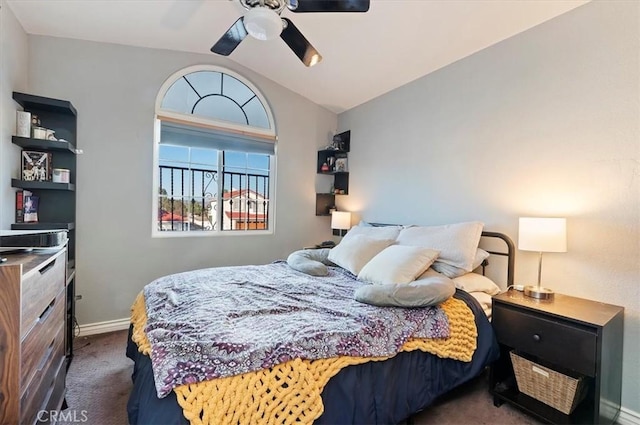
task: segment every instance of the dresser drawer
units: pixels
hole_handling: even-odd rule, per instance
[[[597,336],[596,331],[574,324],[554,319],[550,316],[536,316],[504,306],[494,302],[492,313],[492,321],[498,342],[511,347],[516,347],[520,350],[529,354],[540,357],[549,362],[581,373],[590,376],[595,376],[596,360],[596,346]]]
[[[58,331],[50,346],[43,352],[35,374],[32,379],[23,391],[20,401],[22,415],[20,423],[32,425],[36,420],[37,412],[49,404],[49,399],[54,395],[56,384],[60,379],[64,382],[65,371],[64,343],[64,327],[62,326]]]
[[[22,302],[21,309],[21,336],[24,337],[60,291],[64,288],[65,280],[65,257],[63,251],[62,253],[43,265],[37,270],[33,270],[23,282],[21,286],[21,296]]]
[[[64,340],[64,333],[60,336],[60,328],[64,328],[65,312],[65,291],[61,290],[54,300],[45,309],[21,343],[21,382],[25,385],[30,382],[35,373],[41,373],[42,367],[48,356],[57,345],[60,337]]]

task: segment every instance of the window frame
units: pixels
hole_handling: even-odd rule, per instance
[[[276,194],[275,190],[277,154],[277,135],[274,117],[269,103],[262,93],[253,83],[243,76],[229,69],[214,65],[194,65],[180,70],[171,75],[162,85],[156,98],[153,137],[153,165],[151,223],[152,238],[192,237],[249,236],[270,235],[275,233],[276,218]],[[159,150],[161,139],[161,124],[162,120],[175,122],[196,127],[202,127],[249,135],[255,137],[271,140],[274,144],[274,152],[269,161],[269,206],[268,229],[249,229],[221,230],[219,225],[216,230],[202,231],[162,231],[158,229],[158,215],[159,201],[158,190],[160,185],[159,176]],[[185,76],[199,71],[210,71],[229,75],[247,86],[256,96],[264,107],[269,123],[269,128],[262,128],[193,115],[189,115],[161,109],[162,102],[167,92],[176,81]],[[218,182],[217,187],[217,197],[220,201],[223,189]],[[218,172],[223,172],[223,168],[218,160]]]

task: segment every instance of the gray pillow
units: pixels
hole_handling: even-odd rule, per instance
[[[322,249],[311,249],[295,251],[288,256],[287,261],[288,265],[294,269],[303,273],[315,276],[326,276],[328,272],[326,265],[334,265],[329,261],[327,259],[330,249],[326,248]]]
[[[429,269],[418,279],[407,284],[364,285],[357,289],[354,294],[356,301],[377,306],[414,307],[423,307],[436,305],[452,296],[455,292],[455,285],[453,281],[447,277]]]

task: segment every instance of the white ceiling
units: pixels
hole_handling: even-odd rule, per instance
[[[370,10],[365,13],[293,13],[286,9],[281,15],[288,17],[323,56],[322,62],[311,68],[305,67],[281,39],[260,42],[248,36],[231,55],[230,59],[337,113],[347,110],[442,67],[583,4],[589,0],[371,0]],[[209,54],[211,46],[245,11],[236,0],[6,0],[27,33]]]

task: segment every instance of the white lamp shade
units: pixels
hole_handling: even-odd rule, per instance
[[[255,38],[261,40],[271,40],[277,38],[281,33],[283,29],[282,19],[280,17],[276,12],[266,7],[256,6],[249,10],[244,16],[243,21],[246,31]]]
[[[346,230],[350,229],[351,225],[351,213],[342,211],[335,211],[332,213],[331,224],[331,228],[333,229]]]
[[[566,218],[544,218],[522,217],[519,220],[519,227],[518,248],[525,251],[548,252],[567,252],[566,222]]]

